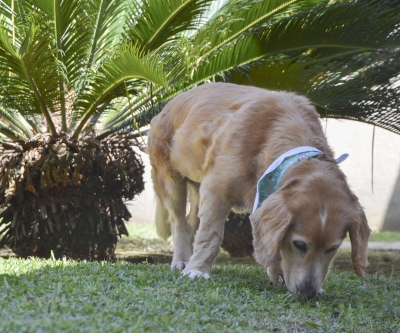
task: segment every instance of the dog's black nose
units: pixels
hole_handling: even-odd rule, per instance
[[[300,288],[299,293],[304,295],[307,299],[312,299],[317,293],[317,291],[311,288]]]

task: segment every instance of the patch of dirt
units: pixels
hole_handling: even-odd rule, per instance
[[[172,259],[173,249],[172,243],[158,239],[143,239],[139,238],[132,240],[128,238],[122,238],[118,244],[116,252],[118,259],[136,263],[147,262],[156,264],[159,263],[170,263]],[[400,279],[400,251],[376,250],[369,250],[369,265],[366,271],[368,275],[381,274],[386,277],[391,277]],[[350,249],[341,249],[338,253],[333,263],[332,268],[347,272],[354,272],[351,259],[351,253]],[[225,250],[221,249],[221,252],[216,259],[216,263],[235,264],[256,264],[254,257],[232,257]]]
[[[153,264],[168,264],[172,261],[173,249],[172,243],[159,239],[150,239],[138,238],[132,239],[124,236],[117,244],[116,255],[118,259],[134,263],[138,263],[147,262]],[[374,250],[369,250],[369,265],[366,271],[368,275],[380,274],[388,278],[393,278],[400,279],[400,251]],[[338,253],[332,266],[335,269],[347,272],[354,272],[351,260],[351,251],[348,249],[341,249]],[[216,263],[233,264],[256,264],[253,257],[232,257],[226,251],[222,250],[216,259]],[[0,257],[7,258],[15,256],[9,248],[2,248],[0,251]]]
[[[381,274],[388,278],[392,277],[400,280],[400,251],[388,250],[370,250],[368,253],[369,266],[367,267],[366,272],[369,275]],[[333,268],[344,271],[349,272],[353,272],[353,269],[351,259],[351,251],[348,249],[340,250],[334,261]]]
[[[0,248],[0,257],[3,258],[7,258],[5,259],[12,257],[16,257],[16,256],[12,251],[12,250],[7,247],[4,247]]]

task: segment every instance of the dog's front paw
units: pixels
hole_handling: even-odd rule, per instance
[[[270,277],[270,281],[271,281],[270,283],[276,286],[281,286],[285,284],[284,278],[283,274],[280,274],[280,275],[272,277]]]
[[[182,261],[177,261],[173,260],[171,264],[171,270],[177,270],[182,271],[188,264],[188,262]]]
[[[195,280],[202,277],[206,279],[208,279],[210,278],[210,274],[201,272],[196,270],[192,270],[185,272],[184,270],[181,275],[188,276],[190,279]]]
[[[267,268],[267,273],[270,279],[271,283],[275,285],[276,286],[280,286],[284,284],[285,284],[284,279],[283,273],[281,268],[279,262],[274,262],[272,265]]]

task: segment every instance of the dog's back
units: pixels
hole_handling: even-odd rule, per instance
[[[251,205],[254,200],[251,190],[268,165],[283,152],[292,149],[294,140],[300,146],[313,146],[324,152],[324,158],[333,158],[333,154],[327,143],[316,111],[307,98],[286,92],[273,92],[260,88],[222,83],[209,83],[180,94],[169,102],[161,113],[152,119],[149,147],[153,169],[170,168],[169,172],[198,183],[202,181],[205,175],[213,172],[223,188],[227,189],[232,198],[239,205]],[[157,177],[155,174],[155,188],[158,193]],[[232,180],[241,179],[240,183]]]

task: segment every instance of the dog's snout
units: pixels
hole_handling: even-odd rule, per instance
[[[314,297],[317,293],[317,289],[316,289],[310,284],[304,284],[306,285],[301,285],[299,289],[299,293],[304,295],[307,299],[310,299]]]
[[[316,296],[317,292],[314,288],[310,287],[304,287],[299,289],[299,293],[304,295],[307,299],[311,299]]]
[[[299,293],[304,295],[307,299],[312,299],[317,294],[318,290],[318,288],[316,288],[312,280],[313,279],[307,278],[298,285],[298,289]]]

